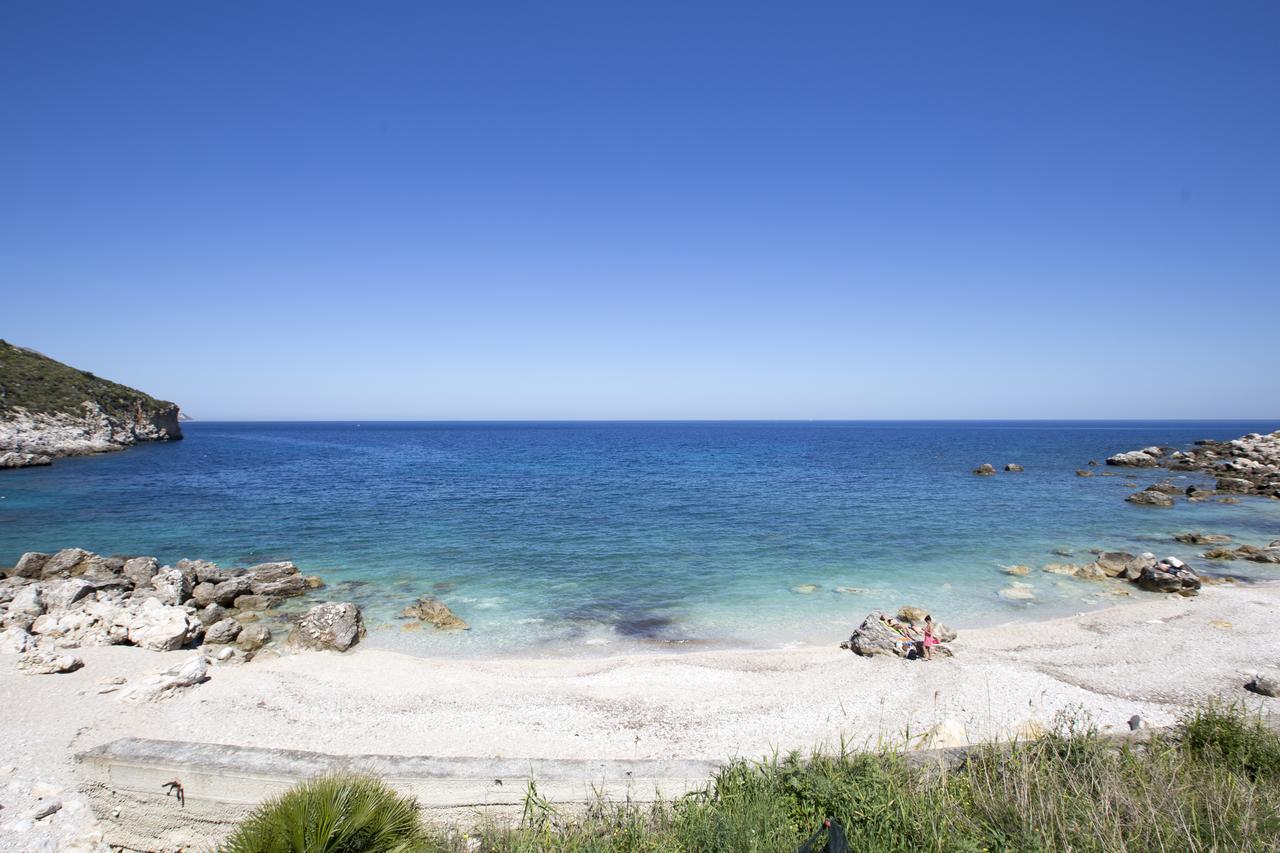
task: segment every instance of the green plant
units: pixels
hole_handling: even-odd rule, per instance
[[[244,820],[220,849],[224,853],[406,853],[434,849],[419,817],[414,799],[399,796],[376,777],[352,773],[336,773],[315,778],[263,803]]]

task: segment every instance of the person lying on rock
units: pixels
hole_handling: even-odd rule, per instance
[[[891,617],[882,616],[881,621],[892,630],[898,634],[899,638],[895,642],[903,647],[904,656],[916,647],[918,642],[910,633],[910,627],[899,621]]]

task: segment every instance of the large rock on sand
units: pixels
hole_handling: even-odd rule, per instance
[[[155,701],[167,698],[184,689],[208,681],[209,662],[203,654],[197,653],[180,664],[164,672],[145,675],[136,682],[129,685],[120,696],[127,701]]]
[[[905,658],[915,647],[915,641],[921,638],[911,636],[905,637],[886,622],[889,617],[881,611],[874,611],[867,616],[842,647],[862,656],[889,655]],[[914,642],[908,643],[908,638]]]
[[[187,608],[166,605],[156,598],[147,598],[128,615],[127,627],[129,643],[154,650],[165,651],[182,648],[203,635],[203,625]]]
[[[1195,572],[1183,564],[1172,565],[1166,561],[1143,568],[1136,582],[1140,588],[1151,592],[1174,593],[1185,595],[1196,595],[1201,587],[1201,580]]]
[[[422,596],[416,603],[404,609],[400,614],[401,618],[414,618],[431,625],[440,630],[469,630],[470,626],[453,612],[444,602],[433,596]]]
[[[314,606],[300,619],[288,636],[287,644],[300,649],[346,651],[363,637],[365,632],[360,610],[354,603],[325,603]]]

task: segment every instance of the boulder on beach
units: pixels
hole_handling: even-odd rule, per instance
[[[128,640],[134,645],[159,651],[180,649],[194,642],[203,635],[203,625],[187,608],[166,605],[156,598],[147,598],[129,615],[127,623]]]
[[[202,654],[196,654],[176,666],[165,671],[144,676],[130,685],[120,694],[125,701],[155,701],[167,698],[182,690],[204,682],[208,680],[209,660]]]
[[[902,626],[902,632],[895,630],[888,622],[889,617],[881,611],[874,611],[869,614],[841,647],[863,656],[885,655],[903,657],[916,654],[916,645],[923,638],[913,634],[909,626]]]
[[[995,475],[997,472],[994,466],[989,463],[984,463],[972,470],[975,475],[986,476]]]
[[[444,602],[433,596],[422,596],[414,604],[407,607],[400,614],[401,618],[413,618],[430,625],[440,630],[469,630],[471,626],[453,612]]]
[[[1280,697],[1280,677],[1259,673],[1246,685],[1246,689],[1263,696],[1275,698]]]
[[[236,640],[236,644],[243,652],[254,652],[266,645],[272,639],[272,633],[266,625],[259,623],[251,623],[243,627]]]
[[[39,578],[45,564],[49,559],[50,555],[38,552],[26,552],[9,572],[10,576],[33,579]]]
[[[1128,563],[1134,559],[1134,555],[1127,552],[1105,552],[1097,557],[1096,564],[1106,577],[1114,578],[1123,574]]]
[[[1137,584],[1142,590],[1165,593],[1176,593],[1186,596],[1197,594],[1202,584],[1198,575],[1190,568],[1175,558],[1167,558],[1151,566],[1144,567],[1136,580]]]
[[[61,674],[75,671],[83,667],[83,661],[80,657],[71,655],[59,655],[38,651],[32,651],[20,655],[16,665],[18,669],[28,674]]]
[[[1174,506],[1175,502],[1172,496],[1158,491],[1140,491],[1127,496],[1126,501],[1136,504],[1141,505],[1166,508]]]
[[[287,639],[289,645],[300,649],[346,651],[365,636],[365,628],[359,607],[349,602],[337,603],[331,602],[314,606],[298,620]]]

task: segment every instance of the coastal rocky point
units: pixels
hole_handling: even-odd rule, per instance
[[[198,656],[148,685],[132,685],[128,693],[154,699],[168,691],[204,680],[210,659],[219,663],[248,661],[273,639],[266,621],[271,609],[286,599],[303,596],[324,586],[320,578],[303,575],[293,562],[268,562],[241,569],[224,569],[208,561],[184,559],[169,567],[153,557],[101,556],[76,547],[49,554],[28,551],[0,580],[0,654],[17,654],[19,668],[34,675],[70,672],[82,667],[82,660],[66,651],[91,646],[128,645],[159,651],[194,649]],[[297,649],[346,651],[366,634],[359,607],[349,602],[324,602],[311,607],[294,624],[286,645]]]
[[[1163,467],[1170,470],[1199,472],[1215,477],[1215,490],[1220,493],[1241,494],[1280,498],[1280,430],[1265,435],[1253,433],[1227,441],[1199,440],[1190,449],[1182,450],[1156,446],[1116,454],[1105,459],[1108,466],[1147,468]],[[1130,497],[1131,502],[1165,506],[1172,505],[1172,495],[1165,494],[1167,501],[1158,496],[1160,492],[1154,489]]]
[[[178,406],[66,365],[35,352],[0,340],[0,469],[49,465],[54,458],[122,450],[139,442],[181,440]]]

